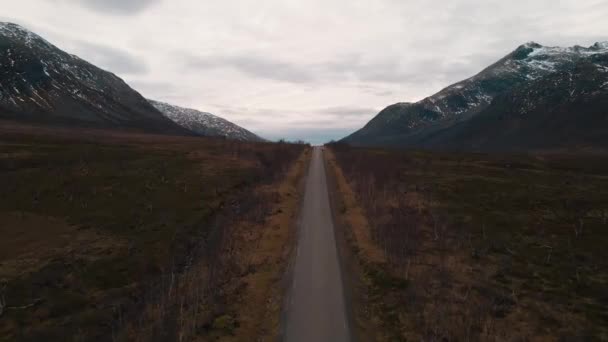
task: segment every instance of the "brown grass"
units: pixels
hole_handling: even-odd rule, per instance
[[[343,197],[343,207],[339,209],[345,220],[347,225],[351,227],[356,246],[369,262],[374,263],[386,263],[385,255],[372,238],[371,230],[362,209],[357,202],[356,196],[349,185],[341,169],[336,163],[334,153],[329,149],[325,149],[324,156],[328,164],[335,175],[336,184],[340,193]]]
[[[251,272],[237,264],[236,249],[244,246],[238,240],[248,229],[258,241],[265,227],[263,223],[278,198],[276,189],[305,146],[264,143],[240,143],[222,140],[164,136],[99,130],[81,130],[38,127],[0,122],[0,187],[3,191],[0,203],[0,296],[6,299],[6,307],[0,318],[0,341],[77,340],[191,340],[198,337],[214,338],[233,334],[237,325],[235,299],[234,280]]]
[[[112,249],[118,249],[126,247],[126,241],[122,239],[90,230],[79,231],[78,227],[71,225],[60,219],[52,217],[47,217],[25,212],[10,212],[3,215],[0,224],[0,234],[6,242],[10,240],[10,244],[4,244],[0,254],[1,265],[0,270],[0,279],[5,279],[11,276],[27,274],[34,272],[45,266],[55,258],[78,251],[83,258],[92,261],[100,256],[110,254]]]
[[[338,233],[337,237],[338,248],[346,276],[345,280],[348,299],[351,305],[354,323],[353,332],[357,340],[366,341],[385,340],[386,336],[383,332],[381,316],[368,289],[373,286],[372,280],[368,275],[368,269],[384,268],[387,262],[384,254],[373,240],[369,223],[341,169],[337,164],[333,152],[326,148],[323,153],[327,167],[329,189],[334,218],[334,223]]]
[[[234,281],[240,283],[235,288],[244,287],[238,302],[234,303],[233,310],[236,314],[235,318],[239,323],[232,336],[226,336],[219,340],[234,341],[275,341],[278,337],[280,311],[283,298],[283,288],[281,282],[292,249],[295,242],[295,221],[300,206],[302,181],[310,160],[310,152],[308,149],[292,167],[283,180],[272,186],[258,188],[265,198],[274,198],[270,210],[271,214],[260,224],[254,225],[247,223],[240,224],[237,229],[239,236],[240,251],[237,261],[240,268],[250,270],[246,275]]]
[[[338,162],[330,163],[339,178],[344,178],[351,191],[339,186],[344,202],[354,194],[368,221],[358,228],[368,230],[368,235],[386,258],[387,263],[375,263],[359,245],[360,239],[352,239],[361,269],[358,275],[363,285],[358,298],[366,309],[357,313],[362,330],[368,331],[366,340],[422,340],[503,341],[508,340],[553,341],[564,340],[597,341],[607,339],[608,312],[605,308],[606,297],[601,290],[608,282],[605,270],[606,215],[608,166],[604,157],[595,155],[498,156],[362,149],[334,146],[333,151]]]

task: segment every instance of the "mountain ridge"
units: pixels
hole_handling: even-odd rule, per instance
[[[218,137],[223,137],[229,139],[244,141],[264,141],[266,140],[249,131],[225,119],[210,113],[200,111],[195,109],[178,106],[159,101],[148,99],[151,104],[168,118],[183,127],[201,136]]]
[[[191,133],[165,117],[145,100],[142,96],[119,77],[57,47],[38,35],[16,24],[0,22],[0,117],[15,120],[107,128],[127,128],[159,133],[190,135]]]
[[[388,145],[408,147],[429,147],[425,142],[429,136],[471,119],[482,112],[500,95],[557,72],[574,68],[578,63],[593,60],[608,54],[608,42],[599,42],[587,48],[577,46],[565,48],[557,47],[546,47],[534,42],[529,42],[519,46],[515,50],[471,77],[448,86],[438,92],[415,103],[396,103],[385,108],[361,129],[346,137],[341,141],[355,145]],[[599,59],[598,69],[608,65]],[[435,140],[431,147],[440,147],[441,143]]]

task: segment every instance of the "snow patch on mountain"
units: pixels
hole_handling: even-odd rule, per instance
[[[423,100],[422,103],[428,103],[427,109],[435,111],[442,118],[462,114],[489,104],[493,99],[497,92],[486,89],[481,84],[503,79],[517,79],[523,77],[527,80],[535,80],[557,71],[580,60],[601,54],[608,54],[608,41],[606,42],[598,42],[587,48],[579,46],[567,47],[547,47],[534,42],[525,43],[519,47],[507,58],[491,66],[485,70],[469,79],[450,86],[436,94]],[[449,103],[456,96],[464,100],[456,105]],[[602,72],[606,66],[596,64]],[[410,126],[415,127],[420,125],[414,123]]]
[[[579,46],[568,47],[544,46],[537,44],[537,46],[533,47],[533,51],[527,57],[550,56],[560,56],[564,57],[570,55],[591,55],[604,53],[608,53],[608,42],[598,42],[593,45],[587,48]]]
[[[239,126],[213,114],[189,108],[185,108],[158,101],[147,99],[153,106],[170,119],[181,126],[198,134],[203,136],[224,137],[228,139],[244,141],[262,141],[263,139],[258,136]]]
[[[47,92],[45,85],[49,81],[54,89],[71,94],[76,100],[89,101],[80,88],[84,85],[91,90],[102,93],[108,90],[103,87],[120,80],[112,74],[96,72],[95,67],[76,56],[65,53],[38,35],[16,24],[4,22],[0,22],[0,38],[8,40],[13,44],[17,44],[16,48],[6,50],[3,58],[0,52],[0,67],[4,66],[9,68],[8,72],[17,65],[28,65],[40,70],[37,78],[33,80],[26,80],[23,76],[16,79],[16,76],[0,78],[0,89],[5,91],[4,100],[14,103],[16,101],[38,105],[42,108],[49,107],[41,105],[33,96],[38,92]],[[59,94],[49,93],[50,98]]]
[[[31,48],[32,46],[37,45],[41,43],[49,47],[53,47],[53,45],[38,35],[16,24],[7,22],[0,22],[0,35],[10,38],[22,40],[26,46]]]
[[[0,22],[0,100],[0,116],[12,119],[40,121],[54,123],[83,125],[108,128],[112,127],[131,128],[154,132],[185,134],[191,134],[164,116],[139,94],[113,73],[101,69],[73,55],[61,50],[38,35],[16,24]]]

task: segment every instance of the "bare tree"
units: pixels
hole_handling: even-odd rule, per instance
[[[540,247],[547,249],[547,255],[545,261],[546,264],[549,264],[551,262],[551,258],[553,250],[553,247],[548,245],[544,245]]]
[[[5,284],[7,283],[3,281],[1,282],[0,283],[0,316],[2,316],[5,308],[6,308],[5,292],[7,284]]]

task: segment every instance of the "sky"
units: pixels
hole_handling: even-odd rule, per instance
[[[301,139],[315,143],[341,138],[361,127],[384,107],[397,102],[416,102],[453,83],[471,76],[529,40],[552,46],[590,45],[608,39],[608,0],[297,0],[0,0],[0,21],[15,22],[37,33],[59,47],[116,74],[146,97],[219,115],[269,139]]]

